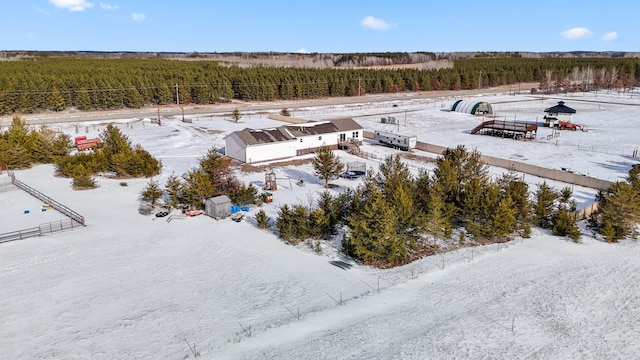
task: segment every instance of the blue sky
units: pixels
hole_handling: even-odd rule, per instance
[[[0,24],[0,50],[82,51],[221,52],[243,51],[306,52],[310,53],[397,52],[431,51],[436,52],[467,51],[640,51],[640,31],[637,26],[640,2],[633,0],[504,0],[308,0],[181,0],[2,0],[3,18]]]

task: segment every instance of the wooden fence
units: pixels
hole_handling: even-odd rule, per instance
[[[30,237],[41,236],[48,233],[52,233],[78,227],[85,226],[85,221],[84,217],[74,211],[35,189],[27,185],[16,179],[14,174],[10,171],[9,175],[11,179],[10,185],[5,184],[1,187],[15,186],[21,189],[49,205],[69,218],[67,219],[41,224],[37,227],[29,228],[0,234],[0,243],[25,239]]]
[[[67,207],[35,189],[29,186],[15,178],[15,176],[11,171],[10,176],[14,185],[40,200],[49,205],[56,210],[60,212],[79,224],[80,225],[85,225],[85,221],[84,217]]]
[[[41,224],[37,227],[30,228],[6,233],[0,234],[0,243],[8,242],[12,241],[21,240],[32,237],[41,236],[48,233],[52,233],[65,230],[70,229],[81,226],[75,221],[71,219],[64,219],[57,221]]]

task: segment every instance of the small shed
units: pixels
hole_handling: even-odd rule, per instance
[[[215,219],[220,219],[225,217],[230,216],[232,203],[229,197],[225,195],[222,195],[205,200],[205,214]]]

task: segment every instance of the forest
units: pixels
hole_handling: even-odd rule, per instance
[[[548,92],[569,91],[583,91],[591,89],[630,89],[637,85],[640,74],[640,58],[532,58],[510,57],[479,57],[454,60],[453,68],[426,70],[421,69],[327,68],[320,69],[258,66],[247,68],[206,60],[184,61],[153,58],[43,57],[0,62],[0,115],[32,113],[73,109],[84,111],[126,108],[138,108],[160,104],[213,104],[232,100],[257,101],[288,100],[352,96],[410,91],[459,90],[483,88],[520,83],[540,83],[540,90]],[[366,61],[366,54],[340,56],[336,61],[343,62]],[[390,53],[388,57],[393,62],[409,61],[404,54]],[[383,54],[374,54],[374,59],[384,59]],[[419,55],[429,58],[433,56],[426,53]]]

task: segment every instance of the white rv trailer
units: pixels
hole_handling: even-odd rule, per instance
[[[374,133],[374,139],[379,141],[381,143],[392,147],[401,149],[407,151],[407,150],[415,148],[417,143],[417,136],[413,135],[405,135],[394,133],[376,130]]]

